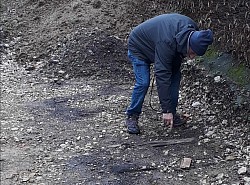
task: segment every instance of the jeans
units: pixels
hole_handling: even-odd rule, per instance
[[[131,103],[126,112],[127,116],[136,115],[140,115],[142,111],[142,106],[150,84],[150,64],[138,59],[132,55],[132,54],[129,50],[128,52],[128,56],[133,66],[133,70],[135,75],[135,80],[136,80],[132,94]],[[177,70],[176,72],[172,74],[171,80],[170,91],[172,100],[172,104],[175,109],[175,112],[172,113],[175,114],[176,112],[176,108],[178,103],[179,90],[180,86],[181,74],[180,70]]]

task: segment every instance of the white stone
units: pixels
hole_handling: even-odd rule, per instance
[[[62,148],[66,148],[67,145],[65,144],[61,144],[60,147]]]
[[[219,173],[221,174],[218,174],[216,178],[217,180],[221,180],[224,176],[224,173]]]
[[[223,120],[222,123],[223,124],[227,124],[228,121],[227,120]]]
[[[12,130],[10,131],[16,131],[20,129],[18,127],[14,127],[10,129]]]
[[[204,143],[207,143],[211,140],[207,138],[206,138],[202,141],[204,141]]]
[[[60,74],[64,74],[66,72],[62,70],[59,70],[58,73]]]
[[[228,161],[232,161],[236,159],[236,157],[234,156],[227,156],[226,159]]]
[[[250,177],[244,177],[244,181],[248,183],[250,183]]]
[[[30,177],[28,176],[23,176],[22,178],[22,182],[26,182],[30,180]]]
[[[194,102],[193,104],[192,102],[192,107],[197,107],[201,105],[201,103],[199,102]]]
[[[241,175],[245,174],[247,172],[247,168],[246,167],[242,167],[238,170],[238,174]]]
[[[147,169],[147,166],[142,166],[141,170],[142,169]]]
[[[221,77],[220,76],[216,76],[215,78],[214,76],[214,81],[217,83],[221,81]]]
[[[189,169],[191,165],[192,159],[190,158],[183,158],[181,162],[180,167],[182,169]]]
[[[20,140],[18,137],[14,137],[15,142],[19,142]]]
[[[164,155],[168,155],[169,154],[169,150],[164,150],[163,153]]]
[[[215,131],[213,129],[212,131],[208,131],[205,135],[208,137],[212,136],[213,135]]]

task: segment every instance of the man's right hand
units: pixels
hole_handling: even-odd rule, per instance
[[[170,130],[171,129],[173,128],[173,114],[171,113],[163,113],[163,123],[166,124],[167,128],[168,126]]]

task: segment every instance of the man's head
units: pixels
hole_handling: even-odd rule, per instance
[[[195,31],[191,33],[191,35],[189,39],[189,46],[188,55],[192,55],[192,56],[196,54],[196,55],[200,56],[204,55],[209,45],[211,45],[213,41],[213,34],[211,30],[209,29],[207,30]]]

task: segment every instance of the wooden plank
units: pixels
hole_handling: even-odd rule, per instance
[[[180,144],[193,142],[196,139],[194,138],[185,138],[183,139],[174,139],[166,140],[156,141],[152,141],[141,144],[139,145],[148,145],[148,144],[152,146],[153,147],[160,147],[169,145]]]

